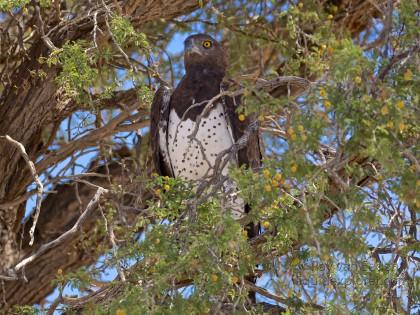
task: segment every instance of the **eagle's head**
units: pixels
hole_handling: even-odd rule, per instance
[[[205,72],[207,71],[213,74],[219,74],[224,75],[226,68],[226,57],[222,45],[209,35],[205,34],[196,34],[188,37],[184,42],[185,49],[184,52],[184,62],[187,73],[193,69],[200,69]]]

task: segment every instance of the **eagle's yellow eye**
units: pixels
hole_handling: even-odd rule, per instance
[[[210,48],[212,46],[212,42],[209,40],[204,40],[202,44],[204,48]]]

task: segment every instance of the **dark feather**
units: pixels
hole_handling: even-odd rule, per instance
[[[160,150],[159,141],[159,129],[163,130],[166,135],[169,118],[170,106],[170,102],[172,90],[169,86],[162,84],[156,92],[152,103],[151,110],[150,139],[150,143],[152,151],[152,156],[154,164],[155,169],[158,174],[162,176],[173,176],[172,169],[170,163],[165,162],[164,154],[166,153]]]

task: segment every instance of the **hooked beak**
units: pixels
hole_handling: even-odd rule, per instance
[[[202,54],[202,53],[198,47],[194,44],[194,41],[187,41],[185,45],[185,52],[188,54],[197,54],[201,56]]]

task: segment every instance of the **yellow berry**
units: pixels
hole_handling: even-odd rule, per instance
[[[169,177],[168,176],[164,176],[163,179],[167,181],[169,180]]]
[[[332,47],[328,47],[327,50],[328,55],[332,56],[331,55],[333,54],[334,50]]]
[[[409,69],[408,68],[404,74],[404,80],[407,81],[411,81],[413,78],[413,74],[411,70]]]
[[[270,226],[270,222],[266,221],[265,220],[262,224],[265,229],[268,229]]]
[[[122,309],[117,309],[115,314],[118,315],[126,315],[126,311]]]
[[[287,133],[290,135],[294,134],[295,132],[293,128],[291,127],[290,126],[287,130]]]
[[[298,168],[298,165],[294,164],[291,166],[291,169],[292,173],[296,173]]]
[[[356,76],[354,79],[354,81],[356,84],[360,84],[362,82],[362,78],[360,76]]]
[[[328,110],[332,105],[330,101],[329,100],[325,100],[327,101],[324,101],[324,107]]]
[[[57,271],[57,275],[62,275],[63,273],[63,271],[60,267]]]
[[[334,18],[332,14],[328,15],[327,18],[328,20],[332,20]]]
[[[324,44],[322,45],[321,46],[322,50],[325,50],[327,47],[328,46]]]
[[[385,104],[381,109],[381,114],[383,115],[387,115],[389,112],[389,110],[387,106]]]
[[[244,114],[240,114],[238,117],[241,122],[245,121],[246,118]]]
[[[265,185],[264,189],[265,189],[266,192],[271,192],[272,190],[272,189],[271,185],[267,185],[269,184]]]
[[[216,274],[212,274],[211,276],[211,280],[214,282],[217,282],[219,278],[218,277]]]
[[[307,139],[307,137],[304,133],[302,136],[301,134],[301,138],[304,143]]]
[[[169,191],[170,189],[170,185],[166,184],[163,186],[163,188],[165,191]]]
[[[397,108],[402,109],[403,109],[405,105],[404,103],[405,102],[401,100],[396,103]]]
[[[160,239],[158,238],[153,242],[157,245],[160,244]]]
[[[303,6],[303,3],[300,2],[298,5],[299,8],[303,8],[304,4]]]
[[[266,179],[270,177],[270,171],[268,169],[264,169],[263,174]]]

